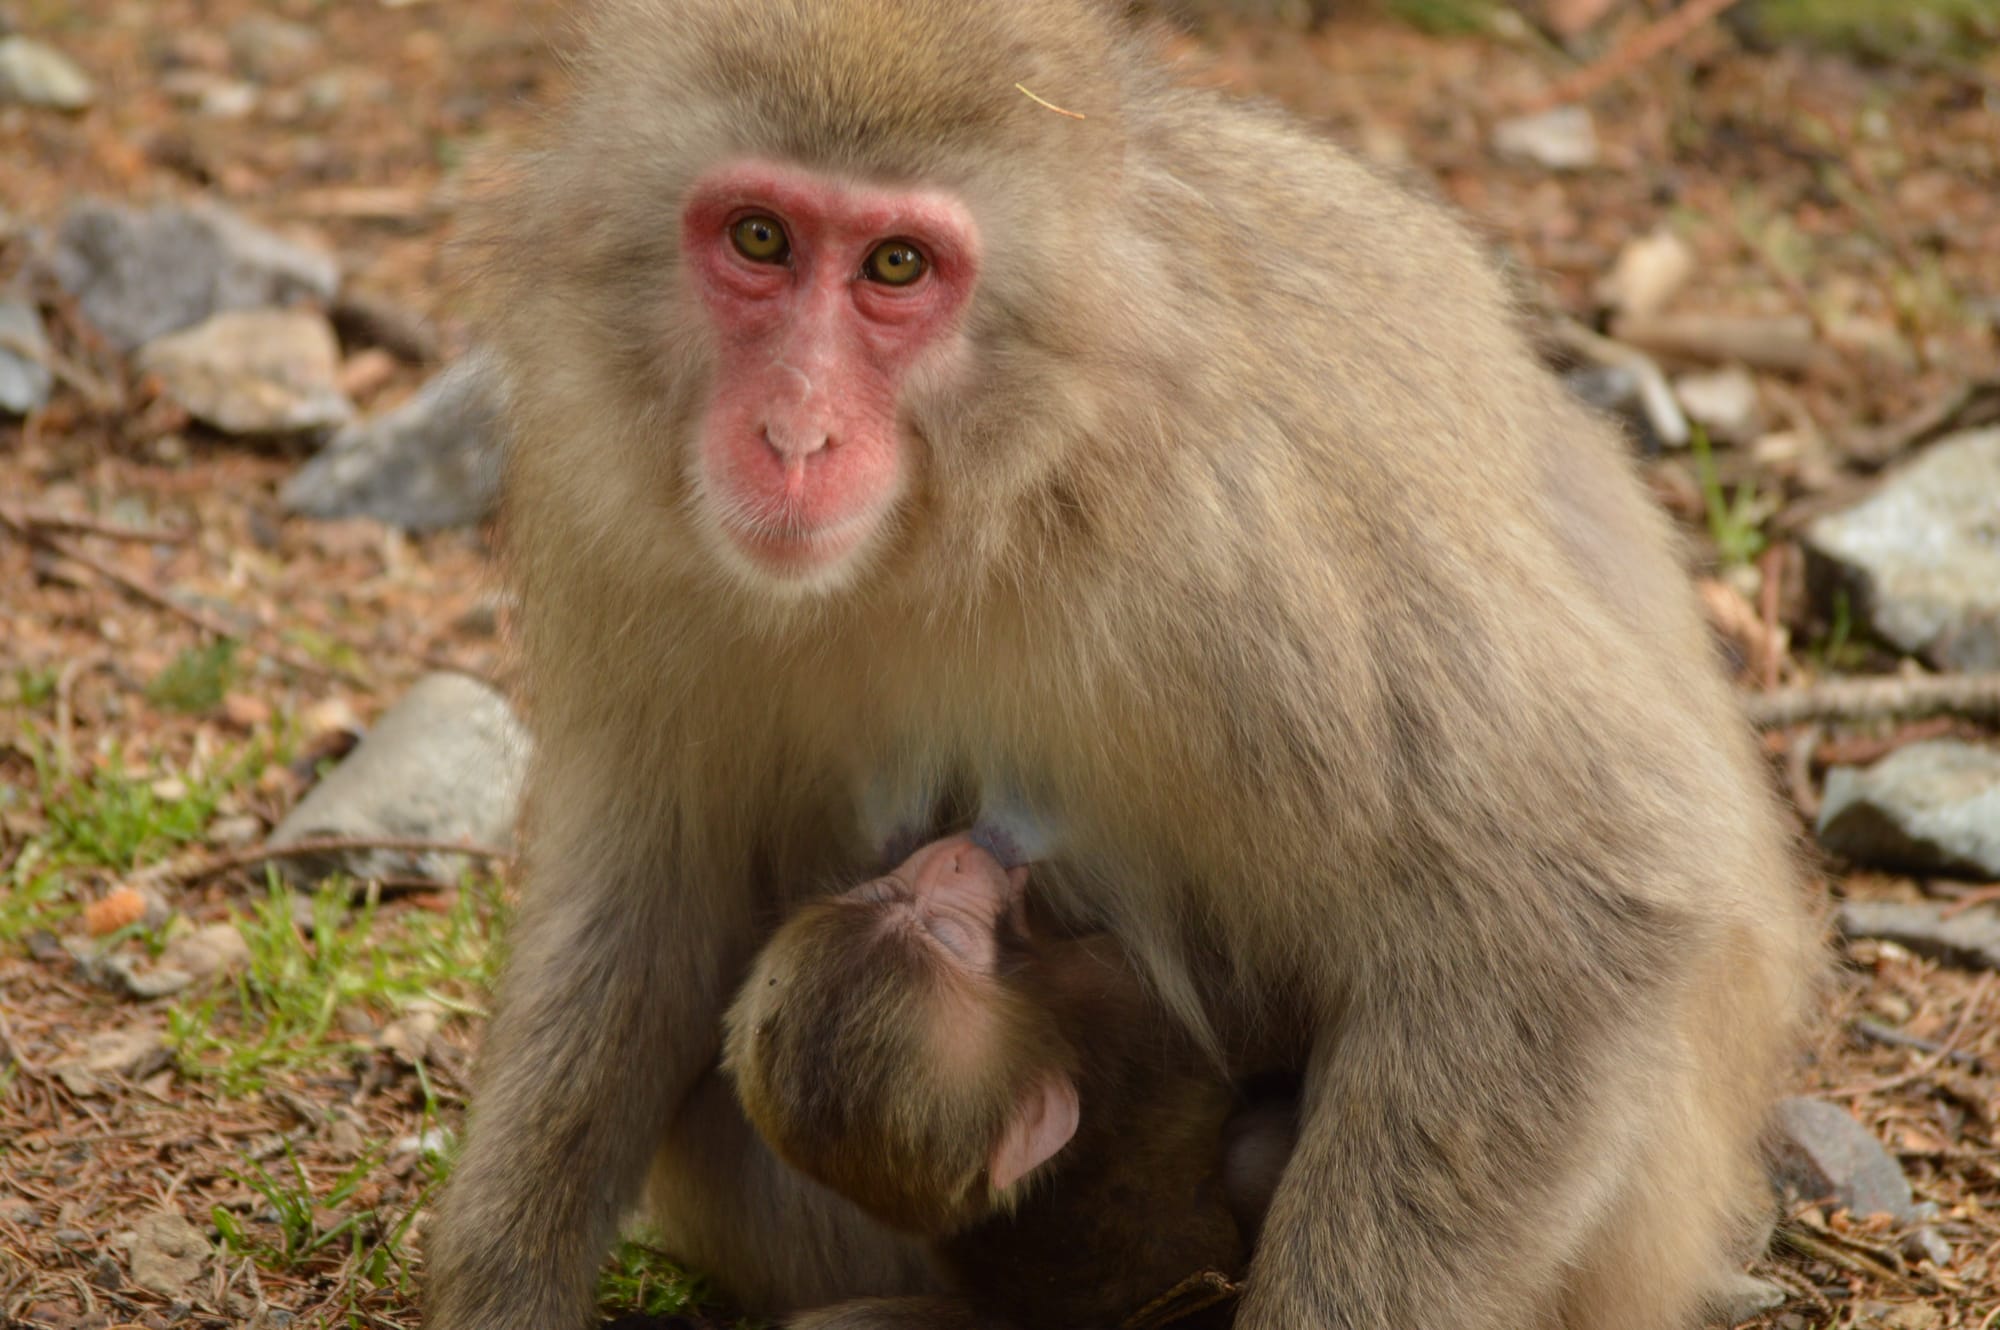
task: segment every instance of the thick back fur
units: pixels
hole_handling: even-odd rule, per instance
[[[714,1051],[716,1018],[764,932],[801,889],[865,876],[855,805],[864,782],[899,765],[1035,791],[1069,829],[1066,852],[1037,879],[1071,917],[1111,928],[1188,1029],[1232,1060],[1295,1018],[1310,1042],[1305,1131],[1259,1249],[1244,1327],[1681,1326],[1762,1203],[1754,1142],[1814,973],[1816,944],[1759,768],[1717,672],[1661,516],[1641,497],[1615,436],[1536,366],[1498,281],[1459,225],[1277,113],[1174,87],[1087,0],[616,0],[600,15],[571,107],[495,223],[507,258],[488,285],[493,338],[514,379],[509,525],[538,740],[531,897],[479,1107],[495,1123],[563,1101],[525,1064],[581,1006],[625,1003],[614,968],[651,975],[674,1013],[622,1015],[565,1063],[583,1069],[601,1040],[658,1040],[660,1067],[565,1110],[564,1122],[659,1137],[648,1115],[682,1100]],[[918,484],[875,563],[840,592],[785,600],[751,592],[703,551],[691,507],[689,439],[721,365],[682,283],[674,246],[680,191],[705,168],[747,154],[877,182],[922,181],[966,200],[990,255],[968,313],[971,379],[916,384],[904,406]],[[842,1283],[815,1255],[751,1257],[753,1234],[694,1200],[686,1169],[661,1164],[668,1227],[751,1297],[786,1306]],[[467,1285],[478,1221],[511,1235],[510,1192],[477,1166],[446,1214],[445,1307]],[[540,957],[584,940],[626,949],[556,998]],[[643,961],[617,929],[665,941]]]

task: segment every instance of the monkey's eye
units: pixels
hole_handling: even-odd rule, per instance
[[[789,242],[781,225],[772,217],[761,215],[750,215],[739,220],[730,227],[730,235],[733,246],[743,257],[757,263],[774,264],[782,263],[789,257]]]
[[[916,281],[926,270],[927,264],[923,254],[908,242],[893,240],[880,243],[867,257],[863,274],[871,280],[890,286],[906,286]]]

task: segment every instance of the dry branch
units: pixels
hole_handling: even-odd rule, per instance
[[[409,854],[448,853],[500,862],[512,858],[512,850],[470,843],[418,838],[316,837],[276,845],[268,843],[237,851],[210,856],[192,865],[162,867],[157,876],[186,883],[200,881],[230,871],[277,860],[369,851]]]
[[[1737,0],[1691,0],[1632,36],[1603,57],[1563,79],[1523,109],[1528,113],[1535,113],[1584,99],[1675,45],[1732,6]]]
[[[1910,718],[1945,713],[1986,720],[2000,719],[2000,673],[1836,679],[1746,695],[1744,705],[1751,722],[1761,728],[1778,728],[1815,721],[1851,721]]]

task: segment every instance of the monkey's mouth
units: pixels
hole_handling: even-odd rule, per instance
[[[875,513],[864,511],[838,521],[816,525],[782,521],[762,521],[752,517],[740,517],[723,523],[727,539],[750,561],[763,570],[780,575],[799,576],[824,571],[845,561],[860,547],[875,524]]]

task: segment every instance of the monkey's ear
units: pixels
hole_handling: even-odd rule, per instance
[[[1047,1077],[1021,1099],[993,1151],[989,1167],[989,1184],[997,1191],[1006,1191],[1060,1151],[1076,1133],[1080,1116],[1079,1099],[1074,1085],[1066,1074]]]

